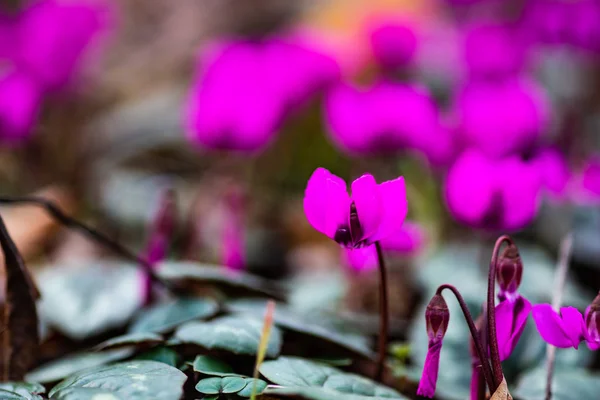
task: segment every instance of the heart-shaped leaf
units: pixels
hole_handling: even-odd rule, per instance
[[[281,357],[275,360],[264,362],[260,368],[260,373],[270,381],[286,388],[279,394],[286,395],[286,389],[290,391],[289,395],[309,396],[306,398],[333,399],[337,398],[370,400],[384,398],[407,399],[394,390],[376,383],[364,377],[343,372],[333,367],[296,357]],[[266,393],[275,394],[268,391]]]
[[[131,356],[134,352],[134,348],[124,348],[101,352],[89,352],[76,354],[52,361],[41,366],[27,374],[25,378],[29,381],[44,383],[54,382],[64,378],[70,375],[85,369],[99,366]]]
[[[179,400],[183,393],[183,385],[187,379],[186,375],[177,369],[162,363],[151,361],[131,361],[89,369],[73,375],[56,385],[50,392],[50,399],[65,398],[65,394],[76,389],[97,388],[109,393],[115,397],[130,400],[147,400],[151,398],[155,400]]]
[[[552,400],[572,400],[597,399],[600,392],[600,375],[591,373],[581,368],[557,368],[554,373],[552,387]],[[546,368],[536,368],[523,375],[519,381],[516,390],[513,391],[515,396],[520,399],[527,400],[544,400],[546,397],[545,393],[546,387]]]
[[[326,346],[330,347],[334,344],[359,355],[369,358],[373,358],[373,353],[369,347],[367,339],[361,335],[350,333],[341,332],[336,327],[331,324],[327,324],[327,315],[312,316],[297,312],[282,304],[277,304],[275,308],[274,320],[276,325],[285,329],[314,337],[326,342]],[[266,305],[266,301],[262,300],[248,299],[242,299],[227,303],[227,308],[232,311],[259,316],[263,315]]]
[[[190,322],[180,326],[175,333],[174,337],[184,343],[189,343],[198,345],[206,349],[224,350],[236,354],[240,354],[253,356],[257,354],[262,328],[262,321],[253,318],[248,316],[238,315],[231,315],[218,318],[214,320],[205,322]],[[275,326],[272,330],[267,347],[267,357],[272,358],[276,357],[280,351],[282,343],[282,338],[281,333]]]
[[[163,343],[163,337],[154,333],[144,332],[133,333],[115,337],[104,342],[95,347],[98,350],[103,350],[120,347],[149,347]]]
[[[220,376],[234,376],[239,374],[235,374],[232,367],[224,362],[216,358],[210,356],[204,355],[200,355],[195,358],[192,365],[194,371],[205,375]]]
[[[179,360],[179,354],[170,348],[161,346],[150,350],[139,355],[135,357],[135,359],[142,360],[147,360],[161,362],[174,367],[178,366]]]
[[[143,295],[139,272],[134,265],[115,262],[111,263],[104,262],[86,265],[51,266],[42,270],[37,278],[42,296],[39,306],[41,317],[54,327],[71,338],[81,339],[98,334],[110,329],[123,326],[142,305],[143,301]]]
[[[205,394],[227,394],[236,393],[244,389],[248,382],[247,382],[245,378],[233,376],[227,376],[225,377],[213,377],[200,380],[195,388],[199,392]]]
[[[129,330],[131,332],[153,332],[162,333],[167,332],[188,321],[198,319],[204,319],[212,316],[218,312],[218,304],[214,300],[207,298],[180,298],[164,303],[158,304],[142,311],[135,319]]]
[[[261,394],[266,388],[268,384],[264,381],[260,379],[246,378],[247,385],[241,390],[237,394],[238,396],[246,398],[250,398],[254,389],[254,386],[256,386],[256,395]]]
[[[11,392],[22,397],[18,397],[27,400],[43,400],[41,394],[45,393],[45,389],[44,386],[38,383],[16,382],[5,382],[0,384],[0,390]],[[0,393],[0,399],[4,399],[4,393]]]

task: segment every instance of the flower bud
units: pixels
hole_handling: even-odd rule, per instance
[[[600,343],[600,292],[593,301],[588,309],[585,317],[585,321],[587,332],[589,336],[589,339],[595,342]]]
[[[435,294],[427,306],[425,314],[427,334],[428,334],[430,340],[438,341],[442,339],[447,329],[449,321],[450,315],[447,304],[444,299],[440,294]]]
[[[500,287],[499,298],[502,300],[516,293],[522,279],[523,267],[521,258],[517,247],[513,244],[506,247],[500,256],[496,267],[497,279]]]

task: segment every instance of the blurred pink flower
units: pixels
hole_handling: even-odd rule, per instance
[[[425,90],[409,85],[382,81],[365,89],[359,88],[346,83],[341,83],[329,90],[324,104],[329,136],[335,145],[344,151],[353,155],[392,153],[407,149],[416,149],[427,154],[431,152],[438,158],[449,152],[444,148],[439,148],[440,145],[451,147],[452,143],[440,124],[438,110],[433,100]]]
[[[418,45],[417,36],[414,27],[407,23],[397,20],[381,20],[374,21],[369,29],[369,36],[371,48],[374,58],[383,68],[392,70],[404,67],[412,61],[417,50]]]
[[[271,142],[286,117],[313,96],[321,89],[339,76],[339,69],[333,59],[294,40],[272,38],[260,41],[240,40],[227,41],[211,47],[200,56],[196,79],[191,91],[186,118],[190,142],[212,149],[253,152],[262,150]]]
[[[352,183],[352,197],[348,194],[345,181],[323,168],[318,168],[309,179],[305,192],[304,203],[304,210],[309,223],[317,230],[347,248],[362,248],[384,239],[400,229],[407,214],[408,208],[404,178],[400,177],[393,180],[377,184],[373,176],[369,174],[362,175]]]
[[[387,252],[403,255],[413,255],[422,249],[426,239],[424,229],[418,224],[414,222],[406,221],[399,230],[388,236],[380,241],[381,249]],[[375,246],[371,246],[355,249],[342,248],[342,258],[343,262],[356,272],[360,272],[373,270],[377,268],[377,256]]]
[[[571,173],[565,157],[556,149],[552,148],[540,149],[531,157],[530,162],[539,172],[541,176],[542,182],[547,192],[553,197],[559,199],[565,197],[567,194],[569,182],[571,178]]]
[[[570,185],[570,190],[571,200],[577,204],[588,205],[596,205],[600,203],[600,155],[593,155],[585,161],[580,171],[579,171],[573,175]]]
[[[38,85],[27,75],[17,71],[11,70],[0,77],[0,141],[6,144],[12,144],[20,142],[29,137],[38,115],[42,101],[42,94]]]
[[[549,106],[548,101],[541,89],[531,81],[510,79],[499,82],[473,82],[467,85],[459,94],[456,100],[456,112],[458,120],[458,133],[465,144],[477,147],[489,157],[499,158],[527,151],[534,145],[549,122]]]
[[[514,231],[522,229],[534,219],[538,211],[539,197],[542,186],[542,180],[538,170],[515,157],[499,160],[487,158],[482,152],[474,149],[469,149],[460,156],[449,170],[445,184],[445,194],[447,206],[451,214],[460,222],[472,227],[496,230]]]

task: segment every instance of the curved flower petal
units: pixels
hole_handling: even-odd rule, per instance
[[[516,346],[526,324],[528,316],[532,308],[531,302],[519,295],[514,301],[506,300],[500,303],[496,307],[496,321],[497,337],[501,361],[508,359]]]
[[[373,270],[377,268],[377,256],[375,246],[371,245],[363,248],[354,249],[342,248],[342,257],[347,265],[353,269],[354,271],[359,273]]]
[[[383,249],[402,253],[409,254],[418,251],[423,245],[426,240],[425,231],[418,223],[406,221],[399,230],[381,240],[380,242]]]
[[[304,210],[309,223],[318,231],[332,238],[339,226],[348,224],[350,205],[350,198],[347,192],[345,182],[340,178],[332,174],[327,170],[323,168],[317,168],[309,179],[305,192],[304,203]]]
[[[417,395],[432,398],[434,398],[439,368],[440,353],[442,345],[442,340],[436,341],[430,340],[428,349],[422,374],[417,391]]]
[[[573,307],[562,307],[560,317],[552,308],[549,304],[540,304],[533,306],[532,315],[539,333],[546,342],[560,348],[567,348],[572,347],[577,348],[583,334],[583,317],[579,311]]]
[[[376,233],[381,221],[383,212],[382,200],[379,188],[373,176],[369,174],[365,174],[354,181],[351,186],[352,196],[356,209],[361,230],[361,237],[352,238],[355,242],[366,239]]]
[[[381,221],[378,231],[371,237],[369,238],[369,242],[374,242],[388,237],[401,228],[408,213],[408,204],[406,196],[406,191],[405,182],[403,176],[393,180],[384,182],[378,186],[381,195],[383,210]]]

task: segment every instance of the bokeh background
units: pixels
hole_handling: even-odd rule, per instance
[[[166,189],[176,192],[178,210],[169,258],[221,265],[289,283],[291,304],[301,309],[327,308],[349,316],[374,335],[377,327],[377,280],[370,260],[349,260],[336,243],[315,231],[305,219],[302,200],[306,181],[318,166],[350,181],[369,171],[380,182],[404,175],[410,211],[403,242],[386,252],[391,278],[392,333],[398,373],[418,378],[427,347],[422,316],[424,305],[439,283],[454,283],[461,289],[476,314],[484,297],[487,266],[495,238],[501,233],[514,233],[526,266],[521,290],[534,302],[550,302],[554,288],[554,270],[560,241],[570,232],[574,235],[572,260],[564,303],[584,309],[600,287],[600,134],[600,3],[596,0],[403,0],[260,0],[244,1],[222,0],[19,0],[3,2],[0,18],[0,191],[4,195],[41,194],[59,203],[67,211],[142,253]],[[106,250],[58,226],[40,210],[25,206],[3,209],[11,231],[32,269],[43,270],[56,265],[106,259]],[[469,387],[470,367],[466,329],[454,318],[442,354],[441,394],[449,398],[465,398]],[[516,379],[543,365],[544,346],[530,321],[517,353],[509,360],[507,376]],[[570,368],[600,365],[586,349],[560,351],[559,364]]]

